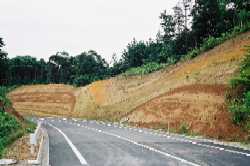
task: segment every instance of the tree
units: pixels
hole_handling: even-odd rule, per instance
[[[237,15],[238,23],[241,27],[250,20],[250,4],[249,0],[229,0],[229,2],[233,4],[233,7]]]
[[[2,48],[4,45],[3,39],[1,37],[0,39],[0,85],[5,84],[6,84],[7,77],[8,65],[7,53],[2,50]]]
[[[196,0],[196,4],[195,4],[193,9],[191,13],[193,17],[192,29],[196,44],[196,46],[198,46],[202,43],[204,39],[209,37],[210,36],[219,36],[221,32],[221,28],[219,23],[222,21],[221,18],[218,1],[216,0]]]
[[[190,0],[182,0],[173,8],[174,12],[174,20],[176,24],[176,29],[175,27],[176,35],[174,40],[173,49],[174,54],[176,54],[175,59],[178,60],[181,56],[182,55],[186,54],[192,47],[193,49],[193,42],[191,39],[191,32],[188,28],[188,23],[190,19],[190,12],[192,5],[192,1]]]
[[[75,72],[74,79],[73,81],[75,85],[80,86],[88,84],[96,80],[102,79],[106,78],[109,73],[108,72],[108,63],[96,52],[92,50],[89,50],[91,51],[81,53],[81,54],[77,56],[73,59],[74,71]]]
[[[10,59],[9,67],[10,73],[10,83],[15,85],[20,84],[25,84],[36,83],[38,79],[37,74],[38,76],[39,64],[35,57],[28,56],[18,56],[14,58]]]
[[[145,59],[147,59],[146,48],[146,44],[142,41],[136,41],[134,38],[133,41],[127,45],[126,49],[123,51],[122,56],[123,61],[126,69],[130,67],[136,67],[140,66],[144,64]]]
[[[174,11],[174,17],[173,15],[175,22],[176,26],[175,30],[176,29],[177,34],[180,34],[183,30],[183,29],[188,27],[186,27],[186,23],[184,26],[184,22],[185,24],[186,22],[185,16],[183,12],[182,8],[176,5],[173,9]]]
[[[50,79],[52,82],[61,83],[68,83],[70,79],[71,75],[72,65],[72,59],[67,52],[63,51],[62,52],[58,52],[54,55],[50,56],[49,61],[49,72],[50,77],[53,77]]]
[[[178,34],[176,38],[174,43],[174,47],[173,49],[175,53],[176,54],[178,59],[183,55],[187,54],[188,51],[192,50],[193,47],[194,49],[194,42],[192,36],[192,31],[188,30],[189,29],[185,29],[179,34]]]
[[[160,16],[161,22],[160,24],[163,30],[162,40],[164,43],[168,43],[172,41],[175,36],[175,30],[176,22],[174,21],[174,17],[172,15],[168,15],[165,10],[164,12],[162,12]]]
[[[159,58],[161,62],[168,63],[172,63],[173,60],[174,62],[176,58],[173,49],[174,44],[174,40],[176,36],[176,30],[175,32],[176,23],[173,16],[171,15],[166,14],[166,11],[163,11],[160,16],[161,22],[160,24],[163,31],[163,34],[161,34],[161,38],[162,46],[161,52]]]
[[[182,10],[185,12],[183,12],[184,22],[184,29],[188,29],[188,25],[190,14],[190,12],[192,8],[192,0],[182,0],[181,3],[181,4],[183,8]]]

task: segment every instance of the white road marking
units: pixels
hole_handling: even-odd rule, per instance
[[[66,134],[65,134],[58,128],[49,123],[47,124],[49,125],[55,129],[64,136],[65,139],[71,148],[72,150],[75,154],[79,160],[82,165],[88,165],[88,164],[87,162],[75,146],[70,140],[67,136]]]
[[[217,149],[221,151],[223,151],[231,153],[244,155],[250,157],[250,154],[248,153],[232,150],[227,149],[216,146],[203,144],[202,143],[198,143],[194,141],[191,141],[192,139],[191,140],[183,138],[176,138],[172,137],[169,135],[163,135],[155,133],[154,130],[148,130],[150,131],[154,131],[152,132],[148,132],[144,131],[145,135],[146,134],[156,135],[166,137],[169,139],[175,140],[175,141],[191,143],[191,144],[199,146],[208,148]],[[136,128],[129,127],[126,129],[131,130],[135,130],[136,132]],[[88,129],[92,130],[94,130],[86,126],[83,126]],[[115,122],[113,125],[115,125],[112,127],[118,127],[120,126],[116,126]],[[106,124],[109,126],[111,126],[111,124]],[[139,132],[141,131],[138,128]],[[84,123],[84,120],[83,121]],[[91,124],[91,121],[90,122]]]
[[[176,138],[172,137],[169,135],[164,135],[158,134],[154,132],[145,132],[143,133],[159,136],[168,137],[166,138],[181,142],[191,143],[191,144],[199,146],[208,148],[217,149],[221,151],[223,151],[231,153],[244,155],[250,157],[250,154],[248,153],[232,150],[226,149],[221,147],[210,145],[209,145],[198,143],[194,141],[189,140],[184,138]],[[135,130],[137,128],[131,128],[133,127],[127,129],[131,130]],[[155,130],[150,130],[153,131]],[[140,130],[139,131],[140,133]]]
[[[145,148],[149,150],[160,154],[165,156],[179,161],[186,164],[193,166],[201,166],[201,165],[188,161],[184,159],[170,154],[156,149],[152,147],[142,144],[141,144],[137,142],[121,136],[116,134],[111,133],[99,130],[97,130],[98,131],[101,133],[108,135],[113,136],[117,138],[131,143],[138,146]],[[96,131],[95,128],[89,128],[88,126],[88,129]]]

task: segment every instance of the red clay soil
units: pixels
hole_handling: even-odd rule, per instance
[[[172,131],[180,132],[181,126],[185,125],[189,132],[189,133],[196,134],[219,139],[230,140],[247,140],[247,134],[243,132],[240,128],[236,126],[232,123],[231,116],[227,109],[225,102],[223,100],[226,92],[228,88],[226,85],[204,85],[199,84],[195,85],[190,85],[179,87],[170,91],[143,104],[138,107],[128,115],[129,121],[130,123],[141,127],[162,128],[167,128],[168,121],[170,122],[170,126]]]
[[[162,95],[168,96],[172,95],[176,93],[184,92],[193,93],[207,93],[212,94],[218,96],[224,96],[226,91],[229,89],[227,85],[220,85],[222,84],[214,85],[198,84],[194,84],[192,85],[188,85],[180,87],[175,88],[174,90],[170,90],[170,91]]]

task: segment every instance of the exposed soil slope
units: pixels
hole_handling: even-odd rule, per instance
[[[8,96],[11,100],[13,104],[13,107],[19,112],[23,114],[33,115],[63,115],[71,113],[71,112],[74,108],[75,103],[74,88],[70,86],[62,85],[55,85],[51,84],[53,85],[44,85],[28,86],[24,86],[17,89],[8,94]]]
[[[34,86],[28,86],[18,89],[10,94],[14,107],[20,112],[29,114],[33,113],[41,115],[65,115],[78,116],[95,119],[121,120],[133,123],[146,125],[161,124],[165,125],[170,119],[173,128],[177,130],[185,123],[193,133],[197,133],[220,138],[233,138],[244,135],[240,130],[231,123],[230,116],[226,109],[224,98],[228,83],[230,79],[237,71],[239,65],[246,51],[245,45],[250,45],[250,32],[248,32],[228,41],[212,50],[207,52],[192,60],[187,62],[182,62],[157,72],[143,76],[135,76],[131,77],[119,76],[106,80],[95,82],[88,86],[77,89],[69,86],[60,85]]]
[[[179,87],[158,97],[153,99],[146,103],[138,107],[128,116],[128,120],[139,125],[143,127],[163,127],[167,128],[169,122],[171,129],[178,132],[184,126],[188,129],[190,133],[195,134],[202,134],[211,137],[221,138],[225,139],[234,140],[245,137],[244,133],[240,131],[240,129],[233,125],[231,120],[230,115],[225,104],[225,93],[228,88],[224,85],[214,85],[198,84],[190,85]]]

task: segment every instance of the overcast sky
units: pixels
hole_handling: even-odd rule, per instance
[[[150,38],[155,38],[157,32],[160,28],[160,23],[159,16],[162,11],[166,9],[171,14],[172,7],[176,4],[178,0],[0,0],[0,37],[4,38],[4,42],[6,43],[5,50],[9,53],[9,57],[13,57],[17,55],[31,55],[37,57],[38,59],[43,58],[47,60],[49,56],[59,51],[65,50],[72,55],[76,55],[84,51],[91,49],[95,50],[105,58],[109,63],[113,53],[119,54],[134,37],[138,40],[146,40]]]

